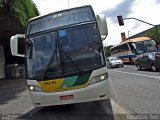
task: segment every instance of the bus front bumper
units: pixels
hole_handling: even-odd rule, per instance
[[[90,85],[84,88],[73,90],[64,91],[60,92],[49,93],[41,92],[36,92],[30,91],[30,93],[33,105],[36,106],[44,106],[61,105],[66,104],[79,103],[84,102],[95,101],[105,99],[107,99],[111,97],[111,90],[110,83],[110,79],[106,79],[106,80]]]

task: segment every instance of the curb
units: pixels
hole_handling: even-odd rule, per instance
[[[113,119],[116,120],[127,120],[127,115],[128,117],[131,113],[132,115],[132,111],[130,111],[122,105],[120,105],[120,103],[112,99],[108,99],[106,100],[102,100],[98,102],[98,103],[105,112],[107,114],[113,115]]]

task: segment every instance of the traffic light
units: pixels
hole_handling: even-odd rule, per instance
[[[122,16],[117,16],[118,22],[120,26],[123,26],[124,24]]]

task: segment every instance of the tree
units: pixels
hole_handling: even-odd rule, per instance
[[[157,31],[155,27],[153,28],[149,31],[145,33],[145,36],[147,36],[156,41],[156,44],[160,44],[160,27],[158,25],[157,27]]]
[[[18,20],[20,24],[24,27],[26,26],[29,19],[31,18],[39,15],[39,12],[36,5],[35,4],[32,0],[0,0],[0,7],[3,7],[7,9],[11,16],[15,16],[13,17],[17,19],[15,20]]]
[[[114,46],[112,45],[108,45],[110,46],[104,47],[104,49],[106,58],[110,56],[111,56],[110,48]]]

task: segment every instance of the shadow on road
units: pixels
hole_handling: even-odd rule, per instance
[[[111,114],[107,114],[100,106],[97,102],[86,102],[88,103],[83,103],[67,105],[56,106],[46,107],[41,107],[35,108],[18,118],[18,119],[27,120],[113,120],[113,115]]]
[[[0,99],[0,105],[5,104],[7,104],[7,101],[9,101],[16,98],[17,97],[18,97],[17,95],[25,90],[26,90],[27,86],[26,81],[25,79],[2,79],[4,80],[0,80],[0,96],[1,94]]]

